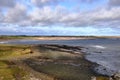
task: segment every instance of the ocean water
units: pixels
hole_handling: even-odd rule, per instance
[[[120,39],[89,39],[85,40],[13,40],[5,41],[1,41],[0,44],[58,44],[63,45],[78,46],[86,47],[82,49],[84,50],[82,51],[86,52],[86,54],[85,58],[90,61],[99,64],[99,66],[95,67],[95,69],[94,70],[99,73],[101,74],[110,76],[118,72],[120,72]]]

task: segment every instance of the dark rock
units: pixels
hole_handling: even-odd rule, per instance
[[[108,76],[111,76],[116,72],[112,70],[101,65],[100,65],[96,67],[95,66],[94,70],[96,73]]]

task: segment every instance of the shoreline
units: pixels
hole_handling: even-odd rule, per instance
[[[80,58],[85,59],[83,60],[90,62],[88,63],[92,64],[92,71],[97,75],[110,76],[112,76],[119,73],[116,72],[113,74],[112,75],[100,73],[99,70],[103,70],[107,71],[107,69],[103,67],[101,67],[103,66],[95,62],[92,62],[88,60],[85,58],[86,52],[82,51],[85,47],[77,46],[72,46],[64,45],[60,45],[56,44],[58,45],[52,45],[44,44],[40,46],[44,46],[44,48],[55,50],[65,52],[69,52],[67,53],[73,54],[78,56],[78,54]],[[97,68],[100,67],[102,68]],[[108,70],[108,72],[109,72],[109,71]]]
[[[51,72],[54,71],[54,66],[57,66],[58,68],[57,70],[59,71],[59,67],[61,70],[65,67],[69,69],[70,67],[70,72],[72,68],[74,73],[74,69],[77,69],[78,71],[79,72],[74,74],[76,75],[77,74],[83,75],[87,77],[86,75],[88,75],[90,80],[90,77],[95,76],[99,79],[100,78],[101,78],[102,76],[103,80],[108,80],[108,77],[104,75],[105,76],[95,73],[94,73],[93,69],[97,64],[98,66],[98,64],[91,62],[85,59],[84,56],[85,55],[82,51],[82,48],[84,47],[76,46],[59,45],[50,45],[46,44],[42,45],[43,44],[39,45],[41,44],[37,45],[31,45],[32,49],[30,49],[34,52],[28,57],[25,57],[30,54],[24,55],[19,57],[15,57],[18,59],[16,60],[13,58],[11,59],[13,63],[15,60],[16,65],[23,67],[25,70],[27,67],[28,66],[29,67],[28,72],[31,68],[32,73],[33,71],[37,72],[33,75],[33,79],[35,74],[36,74],[36,80],[37,80],[37,77],[39,77],[41,77],[39,76],[41,73],[41,76],[46,77],[44,75],[48,76],[48,78],[53,78],[51,79],[42,79],[45,80],[56,80],[54,79],[62,80],[62,76],[62,74],[58,74],[58,71],[57,73],[55,69],[55,73],[53,72]],[[24,64],[26,65],[22,66],[18,63]],[[68,80],[67,76],[65,79],[63,79],[64,80]],[[85,80],[89,80],[84,77],[83,78]],[[6,59],[10,61],[10,57],[9,59]],[[79,73],[82,71],[84,73]],[[68,70],[68,73],[66,72],[67,75],[69,72]],[[78,79],[76,78],[76,80],[80,80]],[[50,68],[48,67],[49,65],[50,67]],[[38,55],[35,54],[37,53]],[[37,75],[37,73],[38,73],[38,76]],[[92,74],[90,75],[87,74]],[[12,44],[11,46],[13,46]],[[50,70],[52,69],[52,71]],[[57,53],[59,54],[56,54]],[[56,75],[57,74],[59,75]]]
[[[24,39],[37,40],[72,40],[77,39],[75,40],[80,39],[120,39],[120,36],[0,36],[0,41],[7,40],[20,40]]]
[[[51,45],[47,44],[44,44],[40,45],[36,45],[47,49],[49,49],[55,51],[66,52],[70,54],[72,54],[78,57],[79,55],[79,59],[80,58],[86,62],[89,62],[87,63],[91,64],[90,70],[91,69],[93,74],[94,72],[96,76],[99,75],[97,76],[102,76],[109,77],[107,75],[103,75],[95,72],[94,69],[94,67],[98,66],[98,64],[90,61],[86,59],[85,58],[84,56],[86,55],[84,51],[83,53],[82,49],[85,47],[78,46],[74,46],[62,45],[57,45],[59,44],[55,45],[53,45],[49,44]],[[44,58],[43,57],[43,59],[44,59]]]

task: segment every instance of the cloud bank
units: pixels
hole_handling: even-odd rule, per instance
[[[10,25],[14,26],[23,27],[47,27],[53,27],[57,26],[61,27],[88,27],[101,28],[105,28],[120,29],[120,0],[104,0],[106,1],[100,0],[25,0],[19,0],[21,1],[15,0],[0,0],[0,27],[4,25],[5,27],[9,27]],[[102,4],[99,6],[97,6],[97,4]],[[90,6],[93,5],[95,6]]]

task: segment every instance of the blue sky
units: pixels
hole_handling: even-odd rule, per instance
[[[71,36],[75,35],[79,36],[80,35],[105,35],[112,36],[116,35],[119,36],[120,34],[120,0],[0,0],[0,35],[73,35]]]

